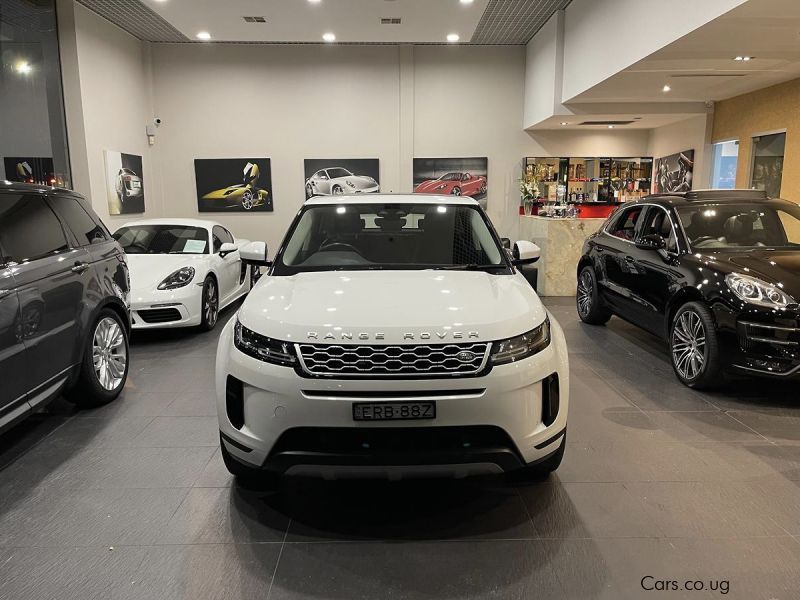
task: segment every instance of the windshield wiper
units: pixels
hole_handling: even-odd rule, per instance
[[[438,267],[433,267],[434,270],[462,270],[466,271],[481,270],[507,269],[507,266],[503,264],[479,264],[473,263],[471,264],[453,265]]]

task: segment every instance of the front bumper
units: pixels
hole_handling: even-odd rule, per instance
[[[201,286],[193,282],[184,287],[171,290],[135,290],[131,292],[131,303],[130,310],[133,330],[198,326],[201,322]]]
[[[485,376],[438,379],[381,379],[337,380],[300,377],[292,368],[274,365],[246,356],[232,346],[233,318],[222,331],[217,356],[216,386],[219,427],[227,451],[240,463],[284,473],[343,476],[349,472],[369,475],[450,474],[462,475],[510,470],[545,459],[559,448],[566,428],[569,393],[568,357],[563,333],[557,323],[551,318],[551,345],[534,357],[494,368]],[[353,402],[411,401],[429,400],[436,401],[436,419],[420,421],[353,421]],[[558,411],[547,425],[545,383],[553,380],[552,376],[558,377]],[[232,423],[230,408],[240,411]],[[229,380],[234,389],[229,403]]]
[[[752,307],[740,312],[720,304],[715,307],[715,317],[717,321],[722,344],[727,354],[726,361],[737,371],[750,374],[777,377],[788,377],[800,374],[800,314],[796,311],[784,311],[780,312]]]

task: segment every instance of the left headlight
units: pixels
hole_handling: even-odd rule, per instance
[[[237,319],[234,329],[234,346],[243,353],[262,361],[283,366],[294,366],[297,360],[293,344],[269,338],[246,328]]]
[[[160,290],[169,290],[183,287],[189,284],[195,276],[195,268],[187,266],[177,270],[164,279],[156,288]]]
[[[784,308],[790,304],[795,304],[796,302],[792,297],[784,292],[777,286],[768,283],[757,278],[736,273],[731,273],[726,276],[725,280],[727,285],[736,296],[745,302],[769,308]]]
[[[356,188],[356,184],[352,181],[351,180],[347,180],[345,181],[348,186],[352,188]]]
[[[536,328],[524,334],[508,339],[493,343],[490,357],[492,364],[496,366],[513,362],[527,358],[545,349],[549,344],[551,339],[549,315],[542,324]]]

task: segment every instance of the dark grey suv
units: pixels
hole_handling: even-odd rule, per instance
[[[0,181],[0,432],[62,393],[79,406],[94,406],[110,402],[122,391],[128,372],[128,337],[130,328],[128,309],[129,277],[124,253],[83,197],[69,190]]]

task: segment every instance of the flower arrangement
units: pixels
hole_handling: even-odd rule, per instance
[[[530,200],[534,200],[540,197],[540,191],[538,186],[535,180],[531,179],[520,179],[520,192],[522,196],[523,201]]]

